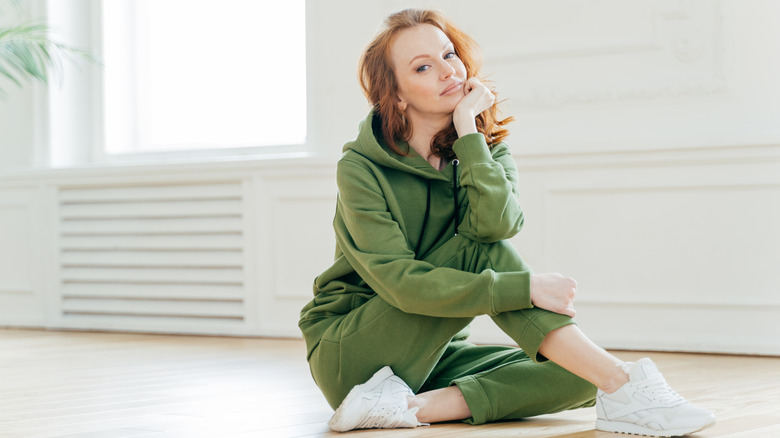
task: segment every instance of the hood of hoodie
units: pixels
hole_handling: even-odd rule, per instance
[[[405,142],[397,142],[400,150],[408,150],[407,155],[398,155],[389,148],[382,138],[380,120],[373,110],[360,124],[358,135],[356,139],[345,144],[342,151],[346,154],[353,151],[368,158],[376,164],[430,179],[447,180],[445,174],[437,170],[432,166]]]

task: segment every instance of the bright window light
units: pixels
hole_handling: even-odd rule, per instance
[[[105,149],[108,154],[179,150],[236,148],[278,145],[303,144],[306,133],[305,0],[145,0],[129,1],[103,0],[102,5],[103,20],[104,106]]]

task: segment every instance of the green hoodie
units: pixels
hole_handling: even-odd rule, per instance
[[[394,153],[380,139],[379,119],[372,113],[361,123],[357,139],[346,144],[337,167],[338,196],[334,224],[336,239],[335,261],[332,266],[315,279],[313,300],[302,309],[299,324],[311,353],[325,332],[344,315],[377,295],[391,305],[405,312],[438,317],[472,317],[484,314],[490,315],[532,307],[529,290],[530,271],[496,272],[491,269],[472,272],[432,264],[425,258],[436,251],[457,250],[465,244],[487,244],[510,238],[522,228],[523,216],[517,200],[517,170],[507,145],[500,143],[489,149],[482,134],[472,134],[461,137],[452,146],[457,158],[439,172],[411,148],[405,157]],[[408,145],[400,143],[403,151]]]

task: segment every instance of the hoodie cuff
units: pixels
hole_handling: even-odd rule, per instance
[[[530,272],[496,272],[495,275],[492,289],[493,295],[493,310],[494,314],[523,309],[527,309],[533,307],[530,295]]]
[[[480,163],[489,163],[493,161],[491,152],[486,143],[484,135],[480,133],[475,133],[462,136],[453,144],[452,148],[461,164],[467,166]]]

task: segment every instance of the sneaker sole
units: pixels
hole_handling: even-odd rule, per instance
[[[608,432],[628,434],[648,436],[659,437],[669,437],[682,436],[703,430],[714,425],[714,422],[698,427],[693,427],[681,429],[659,431],[630,423],[622,422],[613,422],[601,419],[597,419],[595,425],[597,430]]]
[[[383,381],[393,376],[394,374],[389,366],[385,366],[374,374],[369,380],[362,384],[356,385],[348,394],[336,410],[333,416],[328,423],[329,427],[335,431],[343,432],[355,429],[356,418],[345,418],[344,413],[350,410],[349,407],[356,401],[360,402],[359,397],[360,393],[364,392],[366,388],[373,388],[379,385]]]

